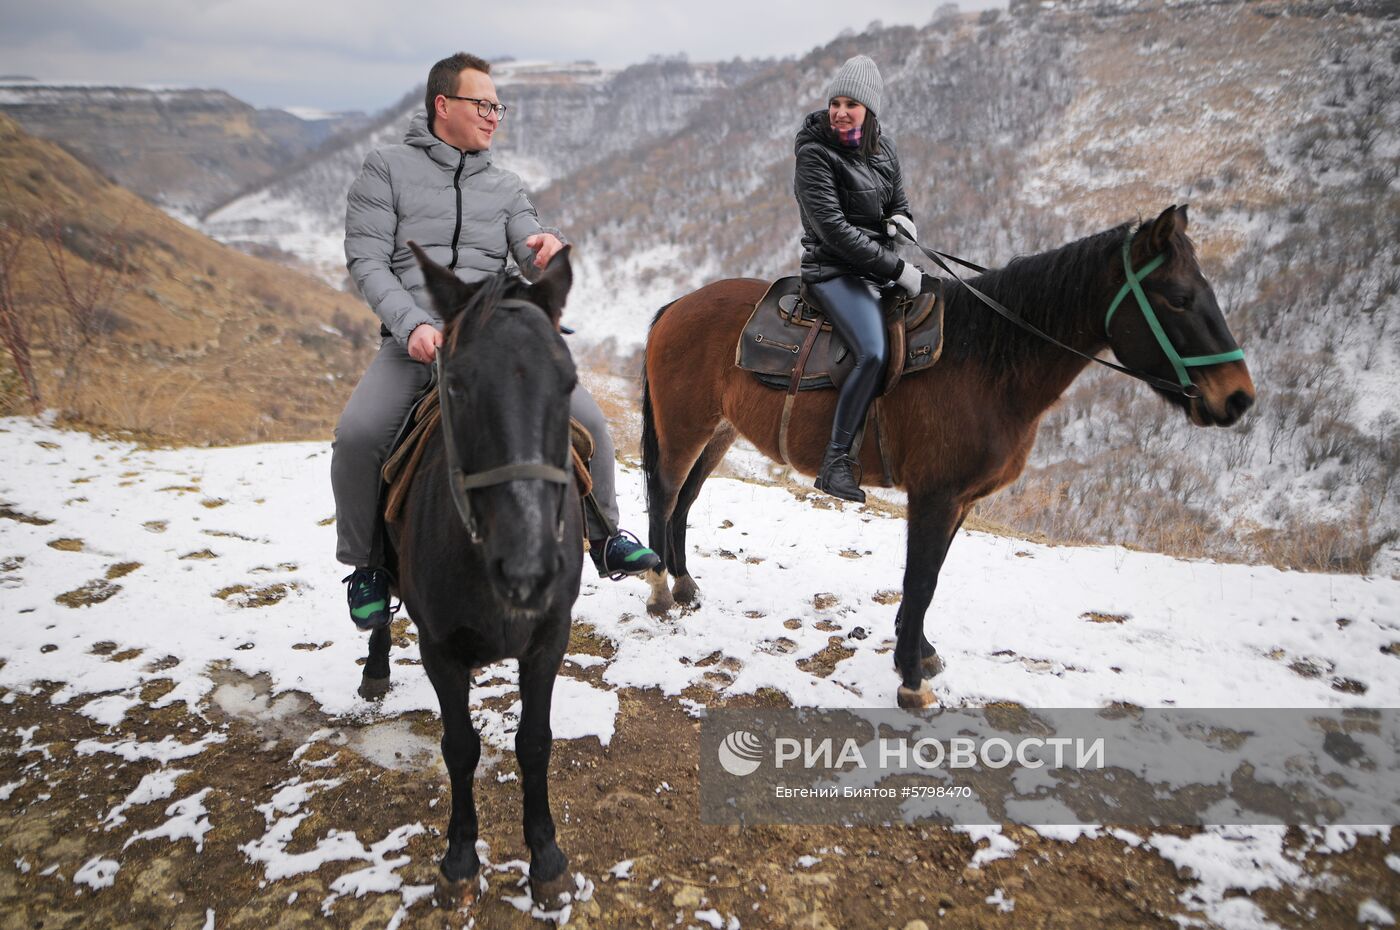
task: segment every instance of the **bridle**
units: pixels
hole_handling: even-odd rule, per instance
[[[1124,242],[1122,252],[1126,280],[1112,302],[1105,316],[1105,331],[1106,335],[1115,312],[1131,289],[1151,331],[1172,367],[1182,388],[1196,387],[1186,369],[1190,368],[1243,360],[1244,354],[1241,348],[1210,355],[1182,357],[1171,342],[1160,323],[1141,285],[1142,280],[1165,261],[1165,253],[1157,255],[1137,271],[1132,270],[1130,252],[1131,235]]]
[[[1141,285],[1141,281],[1165,261],[1166,253],[1158,254],[1136,271],[1132,267],[1130,251],[1133,235],[1130,231],[1123,241],[1122,256],[1126,280],[1113,300],[1105,316],[1105,335],[1116,311],[1128,294],[1132,293],[1150,329],[1178,378],[1176,383],[1090,355],[1063,343],[1026,321],[994,299],[962,279],[943,259],[947,259],[982,274],[989,269],[948,254],[927,248],[911,238],[901,229],[900,234],[961,284],[984,304],[1017,326],[1080,357],[1128,375],[1160,389],[1190,398],[1199,398],[1203,396],[1186,369],[1244,359],[1244,352],[1238,348],[1211,355],[1182,357],[1170,341]]]
[[[434,375],[436,379],[450,491],[459,516],[473,544],[482,544],[484,536],[471,504],[470,491],[522,480],[538,480],[565,486],[561,491],[556,511],[555,541],[563,542],[567,485],[573,481],[571,459],[567,459],[563,468],[538,462],[517,462],[475,472],[466,472],[461,466],[452,426],[453,418],[443,365],[444,352],[440,346],[434,362]],[[537,304],[521,299],[507,299],[496,302],[495,307],[529,307],[539,311]]]

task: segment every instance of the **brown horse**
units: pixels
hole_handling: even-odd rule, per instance
[[[1012,325],[955,283],[947,289],[944,354],[931,371],[904,378],[880,403],[880,427],[894,484],[908,493],[908,538],[902,602],[895,619],[899,704],[906,707],[928,706],[934,697],[927,683],[943,666],[922,628],[948,548],[975,501],[1011,483],[1023,470],[1041,419],[1089,362]],[[1255,390],[1243,359],[1212,364],[1199,361],[1237,348],[1186,234],[1187,209],[1175,206],[1134,230],[1128,223],[1042,254],[1024,257],[969,282],[1049,335],[1091,356],[1110,346],[1121,362],[1148,375],[1193,383],[1181,394],[1153,387],[1197,426],[1234,424],[1252,404]],[[735,349],[742,327],[768,283],[754,278],[716,281],[662,308],[653,321],[645,352],[643,451],[650,516],[650,547],[663,557],[663,568],[650,574],[652,613],[697,601],[699,591],[686,569],[686,517],[704,482],[739,434],[777,460],[783,392],[763,385],[735,365]],[[808,476],[816,473],[832,422],[836,391],[802,393],[788,433],[790,462]],[[1155,313],[1155,328],[1131,298],[1117,308],[1110,327],[1105,315],[1127,279],[1125,251]],[[866,475],[881,475],[875,442],[865,442],[860,461]],[[1199,367],[1178,380],[1180,355]]]

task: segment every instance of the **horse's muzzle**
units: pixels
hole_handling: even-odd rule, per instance
[[[1195,373],[1194,379],[1202,395],[1187,402],[1187,414],[1192,423],[1198,426],[1229,426],[1234,424],[1253,406],[1255,399],[1255,389],[1247,368],[1243,362],[1237,361]]]

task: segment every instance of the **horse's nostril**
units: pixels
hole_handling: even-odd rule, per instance
[[[508,598],[518,603],[528,601],[540,588],[547,579],[547,574],[507,560],[497,560],[495,566],[496,574],[501,584],[501,588]]]
[[[1247,392],[1243,390],[1238,390],[1231,394],[1226,403],[1226,410],[1231,419],[1239,418],[1253,405],[1253,397]]]

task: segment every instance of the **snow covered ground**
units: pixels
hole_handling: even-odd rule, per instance
[[[160,675],[178,680],[159,704],[184,702],[196,711],[217,688],[214,663],[271,681],[272,696],[295,691],[334,717],[364,712],[350,672],[365,646],[344,617],[342,569],[335,562],[327,443],[149,450],[12,417],[0,423],[0,606],[7,628],[0,645],[0,700],[9,702],[41,680],[65,683],[52,700],[78,708],[99,727],[117,724],[135,706],[154,669],[143,662],[109,662],[110,644],[166,657]],[[1185,561],[1113,547],[1070,548],[964,531],[951,551],[926,629],[948,665],[934,688],[945,706],[1010,701],[1041,707],[1097,707],[1118,700],[1148,707],[1400,706],[1400,581],[1284,572],[1272,568]],[[904,522],[865,508],[814,506],[788,487],[713,478],[691,513],[692,569],[705,599],[698,611],[660,619],[646,615],[643,585],[587,579],[574,616],[616,647],[613,657],[572,656],[576,667],[604,666],[600,678],[560,677],[553,724],[557,739],[612,739],[618,724],[618,688],[645,688],[675,696],[697,682],[721,699],[770,688],[805,706],[895,706],[890,637],[904,559]],[[1190,838],[1141,836],[1132,843],[1197,871],[1199,901],[1185,902],[1227,928],[1268,925],[1252,902],[1226,893],[1245,870],[1266,887],[1297,880],[1279,828],[1218,828]],[[382,707],[383,716],[437,708],[427,677],[404,665]],[[500,700],[475,715],[487,743],[509,751],[519,707]],[[623,464],[619,482],[624,527],[644,528],[641,472]],[[202,807],[197,794],[171,804],[169,839],[197,838]],[[92,752],[157,753],[170,765],[184,765],[202,746],[97,745]],[[473,698],[513,695],[515,670],[509,663],[484,674]],[[798,664],[834,643],[851,652],[825,678]],[[127,799],[132,805],[166,800],[179,772],[174,768]],[[255,850],[268,869],[287,866],[275,847],[279,808],[272,802],[267,843]],[[392,844],[353,851],[392,883]],[[1315,848],[1345,850],[1358,831],[1316,831]],[[980,857],[1011,855],[1017,845],[992,828]],[[116,866],[98,862],[88,871],[94,888],[110,880]],[[1054,837],[1072,843],[1084,830]]]

